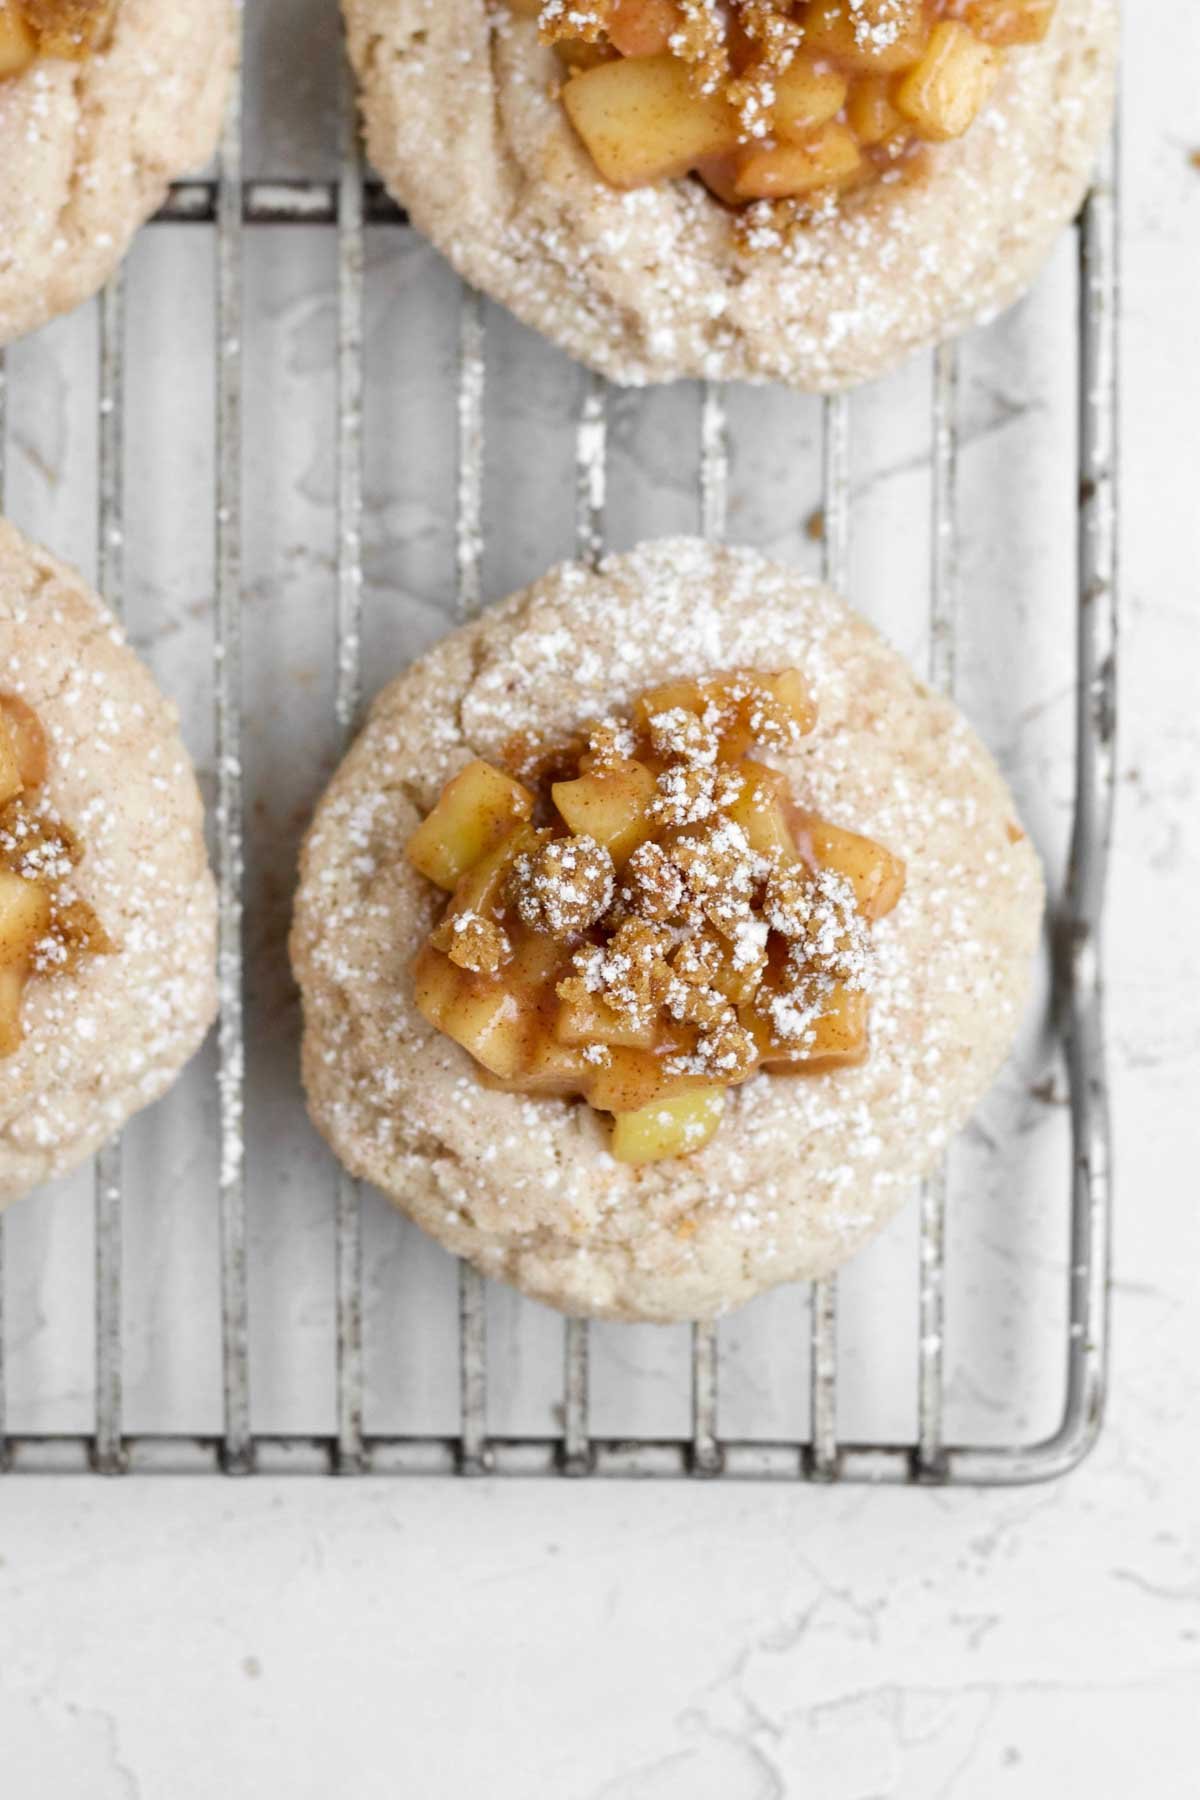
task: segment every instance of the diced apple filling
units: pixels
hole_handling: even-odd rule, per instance
[[[570,832],[593,839],[609,851],[616,865],[624,864],[636,848],[653,834],[649,810],[658,793],[654,771],[635,759],[628,759],[595,769],[572,780],[553,783],[551,792],[554,805]]]
[[[838,117],[846,101],[848,85],[846,76],[827,59],[802,51],[784,70],[775,83],[771,117],[774,134],[788,142],[806,143],[815,129]]]
[[[904,865],[884,847],[797,806],[782,770],[746,755],[755,746],[793,753],[816,724],[815,706],[801,673],[786,671],[735,670],[663,684],[638,698],[628,719],[608,717],[538,758],[546,772],[526,787],[493,765],[477,760],[455,776],[409,843],[409,857],[427,878],[450,891],[449,901],[413,966],[415,1004],[429,1022],[468,1052],[491,1083],[516,1092],[581,1099],[614,1118],[613,1155],[622,1162],[651,1162],[700,1150],[718,1128],[726,1090],[759,1070],[816,1073],[859,1062],[867,1054],[871,923],[895,907],[904,887]]]
[[[558,50],[566,76],[561,92],[566,113],[602,177],[625,190],[696,174],[722,203],[735,208],[754,202],[802,202],[805,210],[867,183],[908,160],[921,144],[961,138],[979,114],[999,77],[1006,50],[1043,41],[1052,25],[1056,0],[731,0],[719,7],[684,6],[680,0],[541,0],[509,0],[514,12],[540,21],[541,35]]]
[[[26,986],[35,975],[70,971],[86,954],[104,954],[112,948],[91,907],[63,887],[81,853],[74,834],[37,806],[37,794],[47,775],[48,751],[45,735],[36,713],[16,695],[0,694],[0,1058],[13,1054],[22,1042],[21,1012]]]
[[[792,809],[793,828],[806,859],[847,879],[853,888],[858,909],[869,920],[881,919],[894,909],[904,891],[905,871],[903,862],[869,838],[835,826],[816,815]]]
[[[38,53],[38,41],[14,0],[0,0],[0,80],[21,73],[33,62]]]
[[[765,856],[788,862],[796,860],[796,847],[786,814],[786,784],[779,771],[766,765],[748,760],[741,767],[742,783],[741,792],[728,809],[729,815],[742,829],[752,849]]]
[[[567,114],[603,177],[616,187],[635,188],[686,175],[698,162],[738,147],[737,115],[724,97],[694,91],[687,65],[668,52],[655,56],[629,56],[576,73],[564,87],[563,101]]]
[[[115,0],[0,0],[0,80],[21,74],[39,57],[81,60],[101,46],[111,23]]]
[[[974,34],[969,27],[955,20],[943,20],[934,29],[923,57],[902,79],[895,91],[895,105],[922,138],[938,141],[964,136],[989,96],[1000,71],[999,52]]]
[[[408,856],[419,872],[445,889],[453,891],[462,877],[493,849],[509,837],[519,822],[531,818],[534,796],[518,782],[479,759],[470,763],[448,783],[431,813],[413,835],[408,846]]]
[[[617,1161],[642,1164],[670,1159],[699,1150],[713,1137],[720,1125],[725,1106],[725,1093],[722,1088],[697,1088],[651,1104],[637,1111],[619,1115],[615,1120],[611,1152]]]

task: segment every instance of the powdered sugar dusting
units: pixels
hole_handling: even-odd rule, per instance
[[[26,700],[39,716],[49,740],[49,765],[41,805],[69,821],[83,853],[71,875],[71,891],[93,908],[117,949],[113,955],[91,957],[29,985],[22,1010],[25,1040],[15,1054],[0,1061],[0,1205],[87,1155],[137,1108],[158,1097],[203,1035],[214,1011],[214,891],[204,855],[200,800],[171,710],[127,647],[112,617],[71,573],[0,522],[0,687]]]
[[[537,23],[480,0],[448,0],[435,10],[420,0],[352,0],[347,9],[352,54],[362,79],[371,158],[414,219],[466,277],[580,359],[622,384],[688,377],[783,381],[825,392],[869,378],[920,347],[998,312],[1021,292],[1082,197],[1098,141],[1111,116],[1117,27],[1113,0],[1063,0],[1046,43],[1009,54],[1001,85],[965,139],[933,149],[927,175],[917,182],[878,182],[852,210],[832,205],[797,233],[781,232],[768,208],[751,221],[748,245],[738,246],[739,223],[692,181],[621,193],[605,185],[573,133],[556,96],[555,55],[537,44]],[[451,94],[463,128],[435,160],[427,154]]]
[[[991,761],[953,708],[923,691],[893,652],[824,588],[747,552],[670,539],[588,569],[569,563],[435,650],[384,694],[318,814],[306,848],[293,948],[306,1006],[305,1072],[314,1116],[352,1169],[380,1186],[451,1247],[530,1291],[576,1311],[662,1318],[709,1315],[774,1282],[826,1272],[889,1216],[987,1085],[1015,1030],[1039,919],[1041,881],[1028,842],[1010,840],[1011,804]],[[835,823],[868,833],[906,859],[909,881],[903,906],[872,928],[871,971],[841,970],[871,980],[871,1054],[864,1065],[815,1078],[756,1076],[734,1091],[715,1141],[687,1162],[630,1170],[608,1156],[605,1127],[578,1104],[495,1093],[480,1087],[464,1053],[428,1029],[413,1010],[406,967],[430,928],[432,899],[401,864],[403,843],[450,773],[473,756],[497,757],[516,727],[552,740],[628,704],[648,684],[733,666],[770,668],[803,667],[820,716],[810,737],[773,757],[802,803]],[[832,956],[856,954],[845,933],[845,897],[833,885],[818,904],[814,940]],[[370,871],[345,834],[353,819],[366,822]],[[803,1032],[806,995],[796,992],[794,1026]]]

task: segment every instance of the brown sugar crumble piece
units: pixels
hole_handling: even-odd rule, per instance
[[[430,940],[434,947],[445,954],[458,967],[476,973],[494,973],[512,958],[511,943],[503,927],[495,921],[468,909],[456,914],[447,914],[434,930]]]
[[[749,252],[768,238],[776,241],[877,182],[920,175],[922,147],[964,137],[987,103],[1012,49],[1044,40],[1053,21],[1056,0],[722,0],[523,0],[509,0],[514,10],[537,16],[542,40],[558,50],[564,74],[559,96],[570,120],[601,175],[617,188],[633,189],[694,175],[725,205],[744,214],[737,241]]]
[[[627,723],[611,718],[599,722],[591,728],[587,735],[587,752],[592,768],[598,770],[610,769],[632,758],[636,752],[636,737]]]
[[[605,945],[589,944],[573,952],[571,972],[558,985],[556,990],[563,999],[581,1002],[596,996],[618,1017],[634,1025],[652,1021],[670,983],[670,972],[665,958],[673,942],[672,934],[661,927],[636,919],[622,921]]]
[[[811,871],[795,865],[774,870],[767,881],[763,910],[767,924],[789,943],[789,959],[795,958],[854,987],[865,987],[870,965],[870,938],[866,921],[858,909],[853,888],[846,878],[828,870]]]
[[[620,893],[621,901],[640,917],[653,922],[669,922],[678,919],[684,906],[687,890],[682,870],[670,854],[658,842],[648,841],[634,851],[625,869]]]
[[[583,932],[597,922],[611,904],[614,886],[614,866],[610,852],[588,836],[573,836],[551,841],[515,860],[509,889],[522,924],[555,938],[568,938]]]
[[[640,696],[628,717],[609,716],[538,758],[544,779],[529,789],[484,762],[470,763],[453,778],[408,845],[415,867],[450,893],[449,905],[414,964],[415,1003],[428,1022],[468,1050],[489,1080],[517,1093],[579,1098],[614,1117],[612,1154],[628,1163],[657,1160],[698,1150],[718,1128],[726,1091],[760,1070],[818,1073],[863,1060],[868,1051],[868,1001],[873,959],[871,926],[898,902],[904,887],[904,866],[883,847],[799,807],[780,772],[748,755],[758,746],[793,752],[815,725],[816,711],[800,672],[742,670],[668,684]]]

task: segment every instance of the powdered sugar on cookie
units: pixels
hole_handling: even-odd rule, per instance
[[[751,553],[668,539],[590,569],[570,563],[443,642],[380,696],[365,730],[322,802],[306,845],[292,947],[305,1005],[304,1073],[313,1116],[351,1171],[377,1184],[442,1241],[484,1269],[568,1310],[616,1317],[681,1318],[712,1315],[777,1282],[820,1275],[838,1264],[890,1217],[985,1090],[1011,1041],[1026,993],[1041,909],[1041,877],[1027,841],[1014,835],[1011,802],[990,758],[953,707],[927,693],[880,638],[826,589]],[[632,1170],[611,1160],[605,1126],[576,1103],[493,1092],[479,1085],[467,1057],[416,1014],[408,970],[435,917],[437,900],[403,858],[403,846],[451,774],[474,756],[496,759],[522,729],[552,743],[632,702],[647,684],[729,666],[804,668],[820,720],[801,745],[772,755],[794,792],[820,817],[871,835],[909,863],[905,904],[872,929],[871,970],[859,969],[842,896],[831,890],[813,918],[778,892],[779,916],[814,937],[843,975],[870,981],[871,1055],[863,1065],[814,1079],[756,1076],[736,1090],[717,1138],[694,1158]],[[583,968],[582,981],[625,981],[634,1000],[641,977],[633,954],[626,969]],[[785,1023],[803,1034],[810,997],[798,989]],[[654,891],[660,876],[650,859],[629,876]],[[347,837],[353,821],[363,823],[366,845]]]
[[[792,232],[766,203],[735,216],[689,179],[624,193],[604,182],[564,114],[554,53],[539,45],[536,18],[515,18],[504,0],[343,0],[353,57],[360,76],[371,157],[414,220],[462,274],[573,355],[622,384],[639,384],[683,377],[782,382],[827,392],[876,376],[914,350],[996,314],[1023,291],[1080,201],[1112,108],[1118,20],[1114,0],[1062,0],[1047,43],[1016,51],[984,113],[960,142],[931,148],[928,170],[918,183],[882,178],[852,210],[832,205]]]

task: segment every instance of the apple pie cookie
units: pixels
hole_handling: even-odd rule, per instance
[[[215,897],[204,848],[202,805],[173,711],[123,639],[114,619],[75,575],[0,520],[0,1207],[88,1156],[134,1112],[162,1094],[203,1037],[215,1011]]]
[[[826,588],[748,552],[666,539],[590,568],[570,563],[446,639],[385,690],[320,805],[304,849],[291,953],[304,1000],[304,1075],[312,1117],[343,1162],[479,1268],[571,1313],[662,1321],[714,1315],[777,1283],[826,1274],[883,1226],[981,1096],[1011,1045],[1026,992],[1043,902],[1040,870],[995,765],[954,706],[927,693],[883,640]]]
[[[104,284],[123,256],[135,231],[160,204],[171,179],[205,162],[215,145],[234,48],[236,11],[232,0],[0,0],[0,345],[81,304]]]
[[[880,374],[907,354],[999,312],[1026,289],[1060,228],[1078,207],[1112,106],[1117,31],[1116,0],[756,0],[492,0],[343,0],[372,159],[413,219],[463,276],[583,362],[625,385],[694,377],[785,382],[808,390],[833,391]]]

